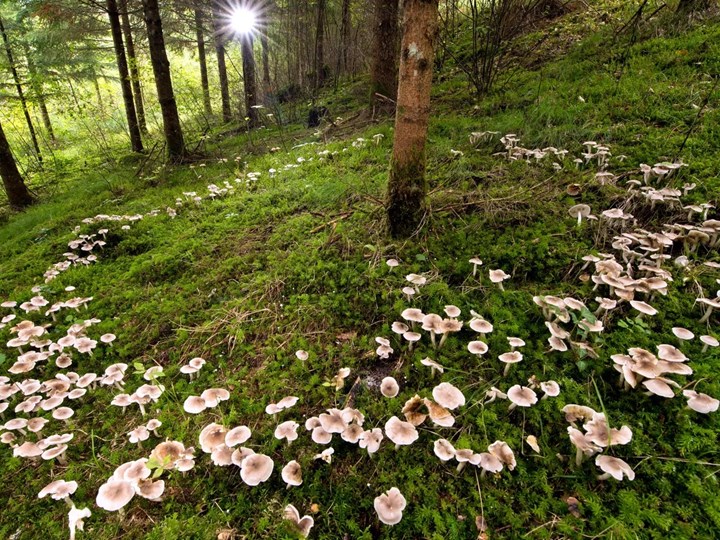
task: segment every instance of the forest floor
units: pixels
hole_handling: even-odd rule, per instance
[[[315,519],[310,538],[717,538],[720,527],[718,413],[704,415],[688,410],[682,389],[720,397],[720,353],[703,347],[699,335],[719,335],[716,314],[700,324],[704,309],[695,299],[716,296],[719,258],[712,234],[693,244],[680,232],[662,252],[672,257],[657,266],[665,287],[635,294],[658,311],[642,317],[627,301],[604,313],[594,298],[610,296],[609,286],[593,284],[594,265],[581,259],[590,254],[613,254],[637,281],[654,274],[630,258],[613,236],[625,233],[630,245],[675,223],[697,229],[719,214],[714,206],[691,214],[683,205],[718,204],[720,149],[720,24],[706,20],[678,33],[660,20],[642,28],[634,42],[601,26],[582,36],[582,25],[571,16],[559,24],[546,49],[566,52],[516,71],[512,80],[490,97],[474,102],[461,73],[447,67],[435,89],[428,145],[429,207],[422,232],[406,242],[393,242],[385,235],[383,203],[392,138],[391,120],[327,132],[327,141],[298,126],[207,140],[204,160],[191,166],[141,168],[138,160],[82,165],[39,204],[0,224],[0,300],[28,301],[39,293],[53,303],[76,297],[92,297],[85,308],[61,310],[55,320],[33,311],[0,329],[0,366],[4,372],[15,363],[18,351],[5,346],[15,322],[28,317],[58,340],[73,324],[97,317],[86,333],[94,340],[109,332],[118,337],[111,347],[98,341],[92,355],[73,352],[73,365],[60,370],[52,360],[10,380],[45,379],[66,371],[103,373],[111,363],[126,363],[125,393],[151,381],[165,388],[143,417],[136,404],[123,409],[109,404],[121,390],[101,384],[73,402],[74,417],[60,422],[41,410],[31,415],[51,419],[43,434],[71,432],[66,461],[14,458],[10,445],[0,445],[0,539],[63,538],[67,533],[66,504],[36,495],[51,479],[77,480],[73,503],[93,511],[78,538],[269,539],[297,537],[282,511],[288,503]],[[397,448],[386,438],[373,456],[336,435],[325,447],[312,442],[304,421],[331,408],[355,407],[365,415],[364,429],[381,428],[416,394],[427,399],[441,380],[462,390],[467,404],[455,410],[452,428],[424,422],[414,445]],[[161,471],[166,490],[159,503],[136,497],[120,512],[107,512],[94,504],[99,488],[123,462],[148,457],[155,445],[168,438],[195,447],[195,466],[190,472]],[[601,452],[624,460],[634,469],[635,480],[599,480],[594,455],[577,467],[563,407],[575,403],[603,412],[612,427],[629,426],[633,440]],[[688,356],[692,375],[672,375],[674,399],[646,395],[645,386],[623,391],[610,357],[637,346],[656,353],[658,344],[672,344]],[[200,448],[198,433],[210,422],[253,430],[246,446],[275,460],[269,481],[249,488],[236,466],[218,467]],[[456,305],[467,323],[476,312],[495,326],[484,338],[466,326],[435,350],[426,332],[412,348],[390,329],[408,306],[443,315],[445,306]],[[499,439],[511,447],[518,464],[495,475],[437,459],[432,444],[440,437],[477,454]],[[538,295],[577,298],[587,306],[560,323],[574,343],[567,352],[551,351],[543,311],[532,299]],[[512,410],[502,398],[488,403],[487,391],[551,380],[558,382],[561,394]],[[393,527],[379,523],[372,501],[393,486],[408,500],[401,522]],[[332,113],[351,119],[365,94],[365,85],[353,82],[327,98]],[[229,390],[231,398],[196,415],[183,412],[185,399],[217,386]],[[511,160],[501,136],[517,134],[520,148],[545,149],[545,157]],[[522,337],[524,359],[505,374],[498,356],[510,350],[506,337]],[[126,435],[153,417],[163,422],[157,434],[136,445]],[[303,485],[286,489],[279,472],[292,459],[302,465]],[[42,276],[71,251],[80,258],[95,254],[96,262],[69,265],[48,281]],[[272,436],[278,423],[290,420],[300,423],[299,438],[290,444]],[[645,179],[639,164],[686,163],[669,175]],[[578,203],[588,204],[599,219],[577,223],[568,210]],[[391,374],[400,384],[397,398],[381,397],[378,382]],[[265,413],[266,406],[292,394],[299,403],[273,416]],[[411,272],[427,278],[411,299],[402,290]],[[192,380],[179,369],[195,356],[208,362]],[[388,338],[394,351],[388,359],[378,358],[376,337]],[[481,358],[467,351],[468,342],[480,338],[490,347]],[[488,279],[489,268],[510,274],[502,289]],[[446,368],[436,378],[420,361],[428,356]],[[681,342],[671,331],[675,326],[692,330],[696,339]],[[328,446],[334,449],[331,463],[313,458]],[[3,421],[26,396],[12,395]],[[634,217],[622,219],[601,216],[609,208]],[[161,375],[142,377],[151,366],[162,366]],[[590,144],[586,140],[609,147],[609,157]],[[337,375],[346,366],[351,372],[341,385]],[[469,259],[484,260],[476,274]],[[539,452],[526,442],[535,435]],[[588,331],[599,320],[604,330]],[[662,251],[649,245],[645,255]]]

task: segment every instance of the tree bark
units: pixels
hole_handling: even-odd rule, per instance
[[[387,210],[390,233],[395,238],[409,237],[415,232],[421,223],[424,214],[427,185],[425,177],[425,148],[430,108],[430,99],[433,71],[434,47],[438,32],[438,0],[404,0],[403,26],[396,120],[392,160],[388,188]]]
[[[149,51],[156,85],[157,93],[163,120],[163,125],[169,159],[174,162],[179,162],[186,158],[186,150],[171,79],[170,68],[165,46],[159,9],[158,0],[142,0],[144,17],[147,30]]]
[[[43,159],[38,142],[35,129],[31,118],[22,86],[14,60],[11,45],[3,24],[2,18],[0,18],[0,33],[2,36],[9,65],[12,74],[16,89],[27,124],[31,139],[38,162],[42,166]]]
[[[373,31],[374,35],[371,74],[371,107],[392,113],[398,89],[398,70],[397,66],[399,25],[399,0],[375,0],[374,7],[374,15],[375,19]]]
[[[141,135],[132,92],[130,78],[124,46],[120,21],[119,11],[116,0],[107,0],[106,6],[109,19],[121,86],[132,150],[135,152],[142,152],[143,148]]]
[[[680,0],[677,9],[678,14],[690,15],[702,11],[707,10],[713,7],[717,6],[717,0]]]
[[[9,201],[10,207],[15,210],[21,210],[32,204],[34,200],[28,189],[23,181],[16,164],[1,124],[0,125],[0,177],[2,177],[3,185]]]
[[[243,79],[246,115],[248,119],[248,127],[253,128],[259,126],[259,118],[258,109],[254,107],[257,105],[257,94],[256,69],[253,51],[253,39],[252,35],[248,33],[240,37],[243,69]]]
[[[127,57],[131,83],[132,91],[134,98],[137,120],[141,133],[147,134],[147,129],[142,92],[140,81],[138,63],[134,45],[127,4],[127,0],[119,0],[119,6],[122,30],[124,37],[127,53]]]
[[[262,50],[263,73],[262,80],[263,102],[267,105],[268,98],[272,93],[272,87],[270,75],[269,56],[269,45],[267,35],[261,35],[260,38]]]
[[[44,94],[42,82],[39,77],[36,67],[32,58],[32,54],[26,44],[25,49],[25,54],[26,56],[31,85],[39,106],[43,123],[49,139],[53,143],[56,141]]]
[[[340,66],[340,73],[347,73],[349,66],[349,58],[351,27],[351,0],[343,0],[342,9],[340,37],[341,35]]]
[[[216,52],[221,98],[222,114],[223,122],[227,123],[232,120],[232,116],[230,100],[229,87],[226,64],[224,43],[225,39],[221,26],[218,21],[218,15],[215,11],[213,14],[214,42]]]
[[[201,83],[203,97],[204,111],[207,116],[211,116],[212,112],[208,76],[206,57],[205,44],[203,33],[203,16],[202,9],[196,6],[194,10],[196,33],[196,37],[198,52],[198,58],[200,67]]]
[[[324,37],[326,5],[326,0],[318,0],[317,5],[317,22],[315,46],[315,88],[316,90],[323,86],[325,81],[324,72]]]

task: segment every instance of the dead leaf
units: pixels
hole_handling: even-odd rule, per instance
[[[217,532],[217,539],[220,540],[232,540],[236,538],[236,532],[238,532],[234,529],[219,529]]]
[[[580,518],[581,515],[579,511],[579,500],[572,496],[570,496],[565,500],[568,505],[568,510],[575,518]]]

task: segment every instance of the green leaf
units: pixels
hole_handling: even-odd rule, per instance
[[[7,359],[6,355],[0,353],[0,365],[2,365]]]
[[[417,254],[415,257],[417,261],[418,261],[422,262],[427,261],[427,256],[423,254]]]

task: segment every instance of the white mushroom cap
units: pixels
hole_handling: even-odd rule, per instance
[[[294,353],[298,359],[302,361],[306,361],[309,357],[309,353],[307,351],[303,350],[298,350]]]
[[[304,516],[301,519],[297,509],[293,505],[289,504],[284,508],[284,519],[291,521],[296,527],[300,535],[306,538],[308,537],[311,529],[314,525],[314,521],[312,517],[308,515]]]
[[[483,319],[479,318],[475,318],[470,321],[469,325],[471,329],[479,333],[484,334],[491,333],[493,330],[493,325],[487,321]]]
[[[442,461],[448,461],[455,457],[456,451],[454,447],[450,442],[445,439],[439,439],[434,442],[434,452],[437,457]]]
[[[560,385],[555,381],[551,380],[549,381],[540,383],[540,387],[545,394],[550,397],[555,397],[559,395],[560,391]]]
[[[648,304],[644,302],[635,300],[631,300],[630,305],[635,309],[646,315],[653,315],[657,314],[657,310]]]
[[[242,460],[241,473],[241,477],[246,484],[251,486],[255,486],[269,479],[274,466],[273,460],[268,456],[261,454],[254,454]]]
[[[207,408],[207,404],[203,398],[199,396],[190,396],[184,401],[183,408],[187,413],[193,414],[197,414],[203,411]]]
[[[712,336],[708,335],[703,335],[699,338],[704,344],[712,347],[716,347],[720,345],[720,343],[717,339]]]
[[[666,344],[658,345],[658,358],[670,362],[684,362],[688,360],[687,356],[675,347],[671,345]]]
[[[275,438],[280,440],[285,439],[290,443],[298,438],[297,430],[300,425],[296,422],[291,420],[279,424],[275,430],[274,434]]]
[[[601,455],[596,456],[595,463],[600,469],[617,480],[621,481],[625,475],[630,480],[634,480],[635,474],[632,468],[625,462],[621,459],[606,455]]]
[[[320,423],[323,430],[330,434],[335,433],[342,433],[347,427],[347,423],[343,417],[341,409],[328,409],[328,412],[318,416]]]
[[[484,354],[488,351],[488,347],[486,343],[481,341],[477,340],[469,342],[467,347],[469,352],[478,356],[480,356]]]
[[[364,432],[363,428],[358,424],[349,424],[347,428],[341,433],[341,437],[343,440],[352,444],[356,444]]]
[[[672,330],[673,334],[679,339],[684,340],[692,340],[695,336],[693,332],[685,328],[681,327],[673,327]]]
[[[453,416],[447,409],[427,398],[423,400],[423,402],[427,408],[431,419],[435,424],[444,427],[450,427],[454,425],[455,418]]]
[[[205,400],[207,407],[214,407],[218,405],[222,401],[228,400],[230,396],[228,390],[221,388],[211,388],[202,392],[201,397]]]
[[[225,427],[216,423],[211,423],[204,427],[199,436],[199,442],[204,453],[211,453],[214,448],[220,444],[224,444],[227,431]]]
[[[372,430],[368,430],[363,432],[359,439],[359,446],[364,449],[367,449],[368,454],[372,454],[378,451],[380,445],[383,438],[383,434],[381,428],[373,428]]]
[[[329,464],[332,462],[332,456],[334,453],[334,448],[330,447],[324,450],[319,454],[314,455],[313,459],[316,460],[320,459],[324,461]]]
[[[465,398],[462,392],[457,388],[451,384],[446,382],[442,382],[433,389],[432,394],[436,402],[447,409],[452,410],[465,405]]]
[[[409,327],[405,324],[401,322],[397,321],[394,321],[391,326],[391,330],[395,333],[401,335],[409,331]]]
[[[388,376],[383,379],[380,386],[381,394],[385,397],[389,398],[393,398],[397,396],[399,392],[399,386],[395,378]]]
[[[674,393],[670,385],[666,381],[669,379],[657,378],[649,379],[642,382],[643,386],[644,386],[653,394],[661,397],[670,398],[674,398]]]
[[[286,396],[277,403],[277,407],[278,407],[284,410],[293,406],[299,401],[299,397],[293,396]]]
[[[683,391],[683,395],[688,399],[688,407],[694,411],[704,414],[717,411],[720,404],[720,401],[704,393],[698,393],[692,390],[687,389]]]
[[[165,490],[165,484],[164,480],[160,480],[154,481],[147,479],[146,480],[142,480],[137,483],[136,490],[137,494],[146,499],[153,501],[159,501]]]
[[[385,524],[390,525],[394,525],[400,522],[402,518],[402,512],[406,506],[406,500],[397,487],[392,488],[374,499],[374,507],[378,515],[379,520]]]
[[[412,308],[407,308],[401,313],[401,317],[406,320],[414,322],[422,322],[424,315],[420,309]]]
[[[73,416],[74,412],[72,408],[66,407],[60,407],[55,409],[52,414],[53,418],[60,420],[65,420]]]
[[[514,470],[516,464],[516,460],[513,452],[509,445],[506,442],[497,440],[488,447],[488,452],[497,457],[503,464],[507,466],[510,471]]]
[[[391,441],[397,445],[410,445],[418,439],[419,435],[416,429],[411,423],[402,421],[394,415],[387,422],[385,426],[385,434]]]
[[[224,443],[229,447],[233,447],[242,444],[248,440],[251,436],[251,431],[248,427],[243,425],[234,428],[228,431],[225,436]]]
[[[526,443],[537,453],[541,453],[537,438],[533,435],[528,435],[526,438]]]
[[[510,352],[504,353],[497,358],[502,362],[509,364],[513,364],[522,361],[523,357],[522,353],[518,351],[514,351]]]
[[[501,269],[497,269],[495,270],[490,270],[489,275],[491,282],[496,283],[500,283],[505,280],[511,277],[511,276],[507,274]]]
[[[532,389],[518,385],[514,385],[507,392],[508,399],[515,405],[523,407],[529,407],[537,402],[538,399],[536,394]]]
[[[520,338],[516,337],[507,337],[508,342],[510,346],[514,348],[518,347],[522,347],[526,345],[525,341]]]
[[[296,461],[292,460],[283,467],[281,474],[283,481],[287,484],[293,486],[298,486],[302,484],[302,472],[300,464]]]
[[[457,318],[461,313],[461,311],[457,306],[453,305],[447,305],[443,308],[448,317],[455,318]]]
[[[416,274],[412,273],[405,276],[406,280],[412,283],[417,286],[421,286],[425,284],[428,280],[423,276]]]
[[[386,261],[386,265],[391,268],[393,268],[399,266],[399,262],[397,259],[391,258],[387,260]]]
[[[111,479],[100,487],[96,499],[96,504],[100,507],[108,511],[117,511],[128,503],[134,497],[135,489],[130,481]]]
[[[434,370],[438,371],[440,373],[444,373],[444,367],[438,363],[428,357],[421,360],[421,364],[430,367]]]

